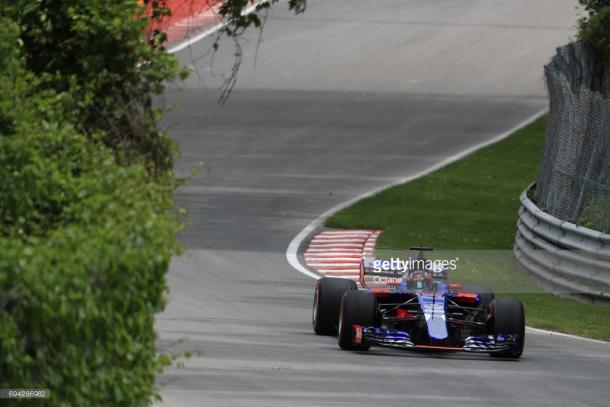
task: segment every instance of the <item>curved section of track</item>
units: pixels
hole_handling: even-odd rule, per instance
[[[360,265],[363,258],[368,257],[372,257],[376,241],[381,232],[377,230],[352,230],[328,229],[317,234],[307,243],[307,247],[303,254],[305,263],[309,267],[324,276],[348,278],[357,281],[360,273]]]
[[[333,338],[313,336],[310,323],[313,280],[292,270],[284,254],[291,239],[325,210],[362,194],[426,170],[463,151],[500,135],[546,106],[542,67],[557,47],[572,35],[575,18],[572,0],[449,0],[429,1],[379,0],[312,0],[305,16],[294,17],[281,6],[272,11],[254,64],[257,46],[256,33],[243,45],[244,57],[237,86],[227,106],[218,106],[216,87],[233,62],[233,47],[225,42],[213,61],[208,53],[213,39],[204,40],[178,53],[182,62],[196,64],[203,82],[194,75],[186,84],[165,94],[168,104],[180,99],[182,105],[168,117],[173,133],[182,145],[183,155],[178,171],[186,173],[200,160],[206,167],[179,191],[179,202],[189,210],[188,227],[180,236],[187,252],[173,260],[168,278],[170,289],[168,308],[158,317],[159,347],[167,351],[204,351],[204,355],[186,361],[184,368],[169,369],[159,380],[167,406],[311,406],[334,405],[513,406],[605,406],[610,398],[608,345],[530,331],[524,357],[519,362],[494,360],[487,357],[413,353],[384,350],[363,353],[341,352]]]

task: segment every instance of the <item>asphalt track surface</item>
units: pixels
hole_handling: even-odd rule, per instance
[[[182,103],[169,117],[173,134],[183,147],[180,171],[184,173],[202,160],[206,167],[179,191],[179,201],[189,212],[186,230],[179,236],[187,251],[173,261],[168,277],[170,291],[168,309],[158,317],[159,347],[166,351],[204,351],[203,356],[190,358],[183,368],[170,368],[159,379],[166,406],[322,406],[331,405],[444,406],[607,406],[610,399],[610,347],[606,344],[529,332],[524,357],[518,361],[498,361],[485,356],[404,352],[379,348],[366,353],[339,351],[335,338],[314,336],[310,323],[313,280],[291,269],[284,256],[288,243],[301,229],[326,210],[357,195],[421,171],[465,149],[500,134],[546,107],[542,65],[574,32],[575,0],[464,0],[414,1],[312,0],[305,15],[294,17],[282,4],[271,12],[254,66],[258,38],[255,33],[243,44],[244,60],[235,91],[225,106],[217,105],[217,87],[233,61],[231,44],[224,42],[214,59],[208,52],[213,39],[205,39],[178,54],[183,63],[195,63],[203,81],[194,76],[188,82],[167,92],[165,101]]]

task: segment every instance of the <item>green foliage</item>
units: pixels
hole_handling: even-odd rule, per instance
[[[588,199],[580,217],[577,220],[577,224],[606,233],[610,233],[610,192],[605,193],[601,193],[593,196]]]
[[[17,89],[23,82],[17,83],[17,78],[24,73],[21,64],[19,50],[18,29],[12,24],[0,24],[0,56],[0,91],[4,92],[4,97],[0,98],[0,135],[13,134],[15,124],[14,109],[18,107],[13,105],[13,94],[20,91]]]
[[[171,172],[177,147],[157,124],[165,111],[155,107],[153,98],[163,92],[166,83],[187,73],[179,68],[176,58],[164,50],[165,33],[147,31],[150,19],[158,19],[170,13],[164,0],[7,0],[0,3],[0,193],[0,388],[50,388],[52,397],[46,404],[56,406],[147,406],[155,396],[155,374],[169,362],[167,356],[158,356],[155,349],[154,314],[164,308],[165,276],[172,255],[177,248],[175,235],[179,227],[173,200],[175,181]],[[236,38],[249,26],[262,26],[258,16],[241,16],[245,0],[228,0],[222,8],[228,23],[224,33]],[[306,0],[290,0],[291,9],[302,12]],[[278,1],[272,0],[257,6],[260,12]]]
[[[144,190],[121,202],[120,194],[132,195],[136,185],[125,183],[115,193],[91,199],[92,206],[85,204],[92,222],[88,225],[74,225],[54,231],[46,239],[31,239],[26,243],[16,239],[0,239],[0,289],[3,293],[3,336],[0,340],[0,385],[4,388],[51,388],[51,405],[144,405],[154,392],[154,377],[159,368],[155,353],[154,313],[163,308],[164,276],[171,254],[175,230],[168,216],[159,211],[157,202],[144,199],[159,197],[153,190]],[[122,178],[136,175],[127,173],[117,176],[106,176],[106,186],[123,184]],[[104,203],[111,204],[109,209],[101,213],[92,209]],[[132,182],[142,181],[141,177],[135,176]]]
[[[114,152],[103,144],[104,132],[84,134],[76,127],[69,109],[73,94],[48,88],[47,79],[28,71],[17,26],[6,19],[0,19],[0,115],[2,122],[0,135],[0,304],[0,388],[51,388],[50,406],[84,406],[89,405],[128,406],[147,405],[155,393],[155,375],[160,367],[155,348],[154,314],[163,308],[165,287],[164,275],[176,246],[175,237],[179,224],[175,218],[172,194],[174,185],[165,178],[154,181],[144,165],[121,166]]]
[[[580,19],[579,24],[579,37],[591,46],[595,53],[596,61],[593,89],[602,92],[605,96],[610,96],[610,0],[580,0],[581,4],[587,12],[586,16]]]
[[[246,15],[242,15],[243,9],[248,6],[251,0],[227,0],[222,5],[220,9],[220,14],[229,22],[223,29],[227,35],[232,36],[241,35],[247,28],[252,27],[258,28],[262,26],[262,22],[257,12]],[[296,13],[301,13],[305,11],[307,0],[288,0],[290,10],[292,10]],[[257,5],[256,12],[267,10],[274,4],[280,0],[269,0],[264,1]]]
[[[8,0],[0,3],[0,14],[16,22],[20,29],[26,68],[41,78],[40,88],[69,93],[72,97],[67,107],[76,128],[89,135],[102,131],[104,143],[113,149],[122,163],[127,164],[135,162],[145,163],[151,172],[162,172],[171,169],[175,147],[168,136],[157,128],[156,123],[163,111],[153,107],[153,96],[162,92],[165,84],[180,72],[175,57],[167,53],[153,37],[149,43],[143,37],[149,18],[135,0]],[[154,2],[157,10],[162,5]]]
[[[580,0],[580,3],[589,14],[580,20],[580,34],[582,38],[591,43],[601,47],[610,48],[610,0]]]
[[[165,0],[143,0],[140,6],[136,0],[7,0],[0,3],[0,14],[16,22],[20,29],[26,68],[42,78],[40,87],[73,95],[66,110],[72,113],[71,119],[78,129],[89,135],[102,132],[104,144],[113,149],[121,163],[126,164],[137,162],[145,164],[151,173],[159,175],[171,169],[177,147],[164,131],[159,130],[157,123],[164,111],[153,106],[153,97],[162,93],[167,81],[186,74],[187,70],[181,70],[174,56],[167,53],[163,47],[165,33],[156,31],[145,41],[144,34],[151,19],[158,19],[170,13]],[[250,26],[260,27],[262,23],[257,14],[241,15],[243,8],[248,4],[248,0],[229,0],[223,3],[220,12],[228,22],[222,31],[233,38],[239,37]],[[304,11],[307,0],[289,0],[290,8],[298,12]],[[279,0],[270,0],[257,5],[258,12],[267,9]]]
[[[527,325],[610,340],[610,308],[592,304],[583,304],[562,296],[539,292],[534,282],[510,261],[516,232],[516,219],[519,206],[519,195],[536,176],[545,138],[545,119],[540,119],[499,142],[419,179],[383,191],[335,214],[326,221],[326,226],[348,228],[384,228],[377,247],[408,247],[413,244],[430,245],[436,249],[477,250],[469,255],[485,267],[459,269],[456,281],[482,283],[501,290],[497,292],[515,296],[525,303]],[[460,264],[467,260],[462,251]],[[519,294],[508,294],[514,289]]]
[[[259,2],[256,6],[254,12],[247,14],[243,14],[244,9],[252,3],[248,0],[227,0],[222,2],[220,9],[220,14],[224,21],[224,26],[220,29],[220,33],[213,45],[214,51],[219,48],[219,39],[222,34],[233,39],[235,60],[231,72],[225,80],[221,88],[222,91],[219,100],[222,104],[227,101],[236,83],[238,73],[242,58],[242,49],[239,40],[246,30],[251,27],[255,27],[262,30],[267,14],[265,13],[271,6],[280,0],[268,0]],[[301,13],[305,11],[306,3],[307,0],[288,0],[289,8],[296,13]],[[261,14],[263,14],[263,18],[261,20]]]
[[[432,246],[436,249],[459,250],[509,250],[513,248],[516,229],[516,216],[520,206],[519,195],[537,176],[540,158],[544,143],[545,119],[540,119],[512,136],[428,175],[398,186],[387,189],[331,216],[326,222],[327,227],[385,229],[379,240],[380,247],[408,247],[412,245]]]

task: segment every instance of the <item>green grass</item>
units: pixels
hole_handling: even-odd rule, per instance
[[[442,249],[445,256],[463,256],[460,265],[451,278],[455,281],[478,282],[491,286],[499,293],[514,296],[522,300],[525,305],[528,325],[586,336],[610,340],[610,308],[581,303],[568,298],[542,292],[531,278],[518,269],[512,256],[520,194],[536,178],[544,143],[545,118],[543,118],[518,131],[506,139],[426,176],[405,184],[391,188],[363,200],[329,218],[325,226],[341,228],[371,228],[385,230],[378,242],[378,247],[406,248],[412,245],[424,245]]]

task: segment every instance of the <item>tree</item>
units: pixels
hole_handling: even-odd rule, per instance
[[[40,89],[49,89],[74,95],[67,110],[73,112],[73,120],[77,128],[90,136],[99,131],[104,132],[104,144],[114,150],[120,162],[127,164],[138,162],[145,163],[150,172],[157,176],[172,169],[176,146],[156,124],[165,112],[153,104],[154,96],[163,93],[167,82],[186,75],[187,71],[179,68],[178,61],[164,49],[165,33],[157,31],[145,41],[143,36],[151,19],[160,19],[171,13],[165,0],[86,0],[8,0],[0,2],[0,16],[6,17],[18,24],[26,68],[41,78]],[[246,0],[226,0],[219,10],[226,23],[221,33],[237,40],[250,27],[261,27],[263,23],[258,13],[267,9],[280,0],[262,1],[256,8],[256,13],[245,15],[241,12],[250,2]],[[290,7],[296,12],[303,12],[307,0],[289,0]],[[232,83],[225,87],[229,94]]]
[[[154,96],[163,93],[165,84],[185,74],[174,56],[165,51],[162,31],[144,36],[150,20],[169,14],[165,0],[3,0],[0,4],[0,192],[0,388],[50,388],[51,394],[46,406],[147,406],[156,395],[155,376],[162,364],[155,347],[154,315],[165,307],[165,275],[172,255],[177,251],[176,233],[180,226],[173,195],[176,184],[172,174],[176,146],[158,123],[164,112],[153,104]],[[221,11],[227,20],[223,33],[237,39],[249,27],[263,24],[258,17],[241,15],[246,0],[226,0]],[[301,12],[306,0],[290,0],[291,8]],[[258,5],[259,12],[277,1],[272,0]],[[24,401],[23,405],[39,405],[38,401]]]
[[[610,96],[610,0],[579,0],[588,14],[579,20],[579,37],[593,49],[595,57],[595,72],[593,84],[593,89],[603,93],[606,97]]]

